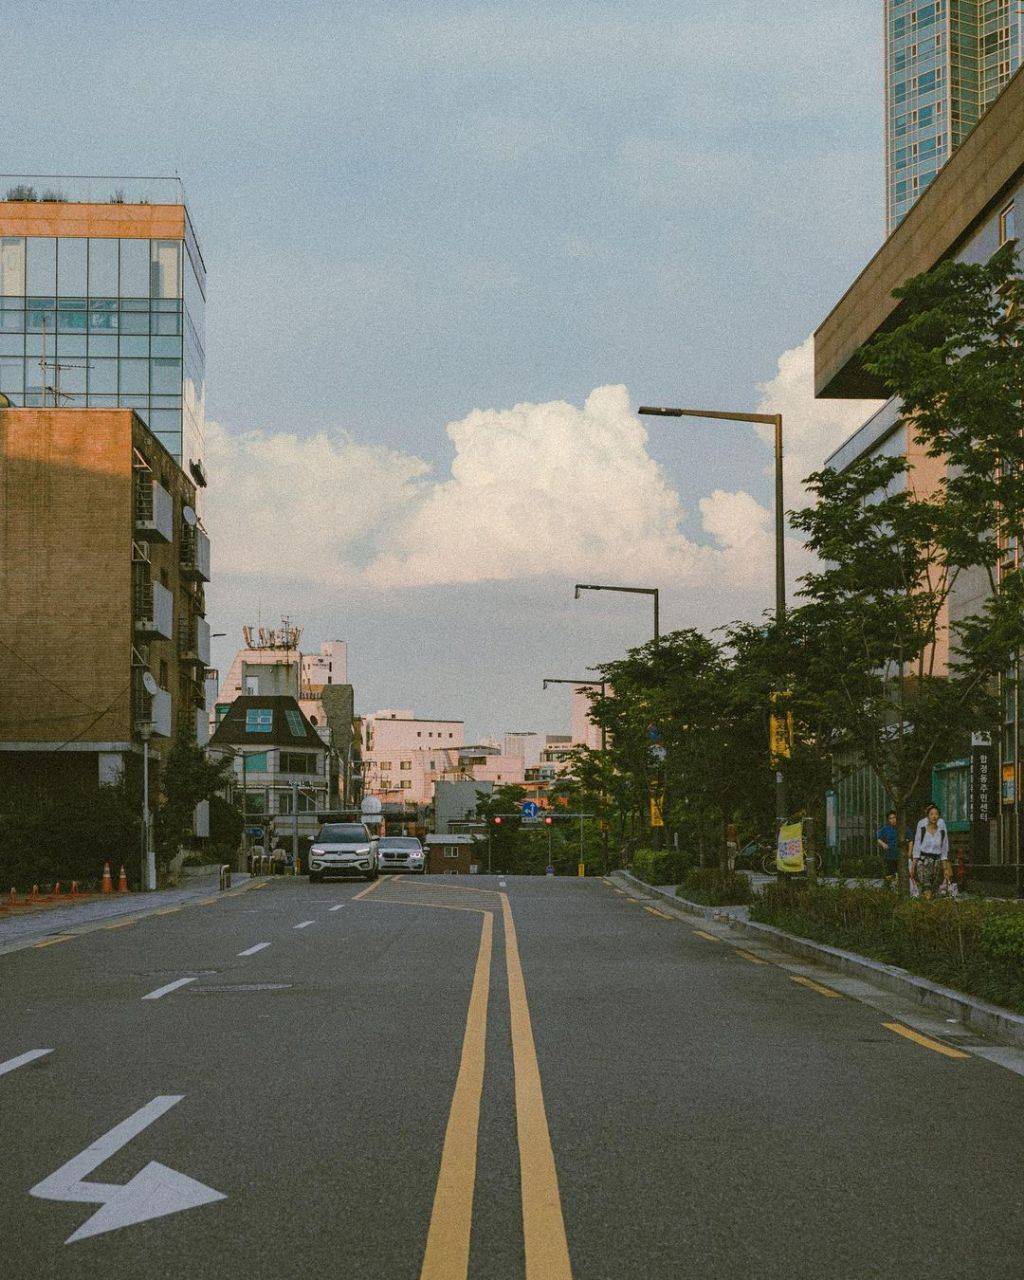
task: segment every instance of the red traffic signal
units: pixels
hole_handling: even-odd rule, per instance
[[[494,825],[498,826],[502,824],[503,820],[502,816],[496,815],[493,819]]]
[[[544,817],[544,825],[552,825],[554,820],[552,816],[548,815]]]

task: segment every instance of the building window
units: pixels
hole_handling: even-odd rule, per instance
[[[391,771],[392,766],[391,762],[385,762],[381,761],[379,765],[379,769],[382,773]]]
[[[265,814],[267,810],[265,790],[262,789],[258,790],[247,790],[245,793],[245,805],[247,814]]]
[[[400,761],[400,771],[410,771],[412,766],[412,761]]]
[[[458,859],[459,855],[459,852],[457,848],[450,849],[446,848],[444,851],[444,857],[447,859]]]
[[[315,812],[317,808],[317,797],[296,790],[297,812],[302,813],[308,813]],[[290,814],[294,812],[292,805],[292,791],[280,791],[278,795],[278,813],[283,814]]]
[[[999,237],[1001,245],[1016,238],[1015,225],[1015,208],[1012,202],[1001,211],[999,219]]]
[[[246,733],[268,733],[272,732],[273,716],[273,709],[246,708]]]
[[[268,772],[268,752],[262,751],[263,752],[245,753],[243,757],[243,769],[246,774],[251,773],[263,773]]]
[[[279,759],[279,771],[283,773],[298,774],[317,774],[317,758],[315,753],[291,752],[281,751]]]
[[[402,790],[408,790],[412,788],[411,780],[401,780],[398,787]]]
[[[293,708],[285,709],[285,717],[292,736],[302,738],[306,737],[306,731],[305,726],[301,712]]]

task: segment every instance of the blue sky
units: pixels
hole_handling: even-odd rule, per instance
[[[882,234],[881,5],[824,0],[585,4],[368,3],[245,5],[96,3],[55,9],[14,1],[18,56],[4,58],[5,168],[13,172],[180,173],[208,264],[208,414],[226,433],[296,444],[323,435],[337,485],[295,509],[302,471],[249,490],[249,501],[279,510],[292,538],[317,517],[348,529],[337,555],[350,566],[369,553],[404,567],[330,577],[282,564],[265,532],[231,551],[210,594],[215,629],[233,632],[260,607],[264,621],[285,610],[307,622],[307,638],[349,638],[359,706],[413,705],[423,714],[465,714],[476,731],[558,726],[565,709],[540,698],[538,667],[593,663],[641,637],[628,602],[564,605],[572,557],[550,575],[538,568],[537,537],[556,538],[557,520],[536,505],[567,503],[580,473],[591,510],[602,501],[588,462],[566,444],[575,419],[563,417],[552,438],[566,443],[563,478],[496,517],[517,522],[526,572],[489,562],[447,576],[410,559],[414,529],[390,547],[387,533],[405,517],[400,503],[358,530],[367,492],[347,480],[352,444],[375,451],[374,487],[416,460],[402,500],[459,523],[464,502],[493,503],[493,481],[444,488],[482,452],[450,426],[473,413],[516,475],[562,457],[528,424],[520,455],[500,443],[523,423],[502,413],[521,403],[582,405],[595,388],[624,384],[631,400],[755,408],[783,353],[802,345],[880,242]],[[649,459],[679,502],[664,518],[698,547],[715,542],[702,501],[718,490],[770,501],[766,447],[753,433],[656,425],[619,472],[614,453],[603,461],[605,494],[626,505]],[[673,568],[677,548],[649,565],[664,575],[667,626],[715,622],[717,609],[756,612],[771,595]],[[620,556],[610,542],[592,564],[629,581],[645,569],[629,530]],[[243,520],[233,475],[212,476],[211,523]],[[444,542],[437,555],[473,562],[464,544]],[[257,466],[253,452],[224,447],[235,466]],[[594,541],[571,510],[585,550]]]

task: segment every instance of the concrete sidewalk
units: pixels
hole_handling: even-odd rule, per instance
[[[206,898],[218,892],[218,872],[189,877],[189,883],[179,888],[160,890],[150,893],[111,894],[81,902],[0,918],[0,954],[27,946],[45,938],[102,925],[116,919],[146,914]],[[232,890],[248,886],[252,878],[246,873],[232,873]]]

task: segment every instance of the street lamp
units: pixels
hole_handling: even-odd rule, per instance
[[[771,425],[774,429],[775,475],[776,593],[776,621],[781,624],[785,615],[784,524],[782,421],[782,414],[740,413],[700,409],[641,406],[638,411],[640,415],[670,417],[692,417]]]
[[[574,590],[574,598],[579,600],[581,591],[610,591],[622,593],[648,595],[653,596],[654,610],[654,641],[660,640],[659,617],[659,588],[648,588],[587,584],[576,583]]]
[[[785,519],[783,480],[783,446],[782,439],[783,419],[781,414],[740,413],[701,409],[640,406],[639,415],[669,417],[689,417],[771,425],[774,429],[775,489],[775,614],[777,629],[784,624],[786,610],[785,585],[785,553],[784,549]],[[785,779],[779,760],[776,767],[776,814],[780,822],[786,819]]]
[[[543,685],[545,691],[551,684],[568,684],[578,687],[600,687],[602,700],[605,696],[607,684],[606,680],[576,680],[565,678],[543,678]],[[601,803],[601,823],[604,864],[604,871],[607,876],[609,866],[608,834],[607,819],[605,811],[605,802],[606,798],[602,788]],[[607,771],[607,733],[604,724],[601,724],[601,742],[602,762],[605,772]]]

